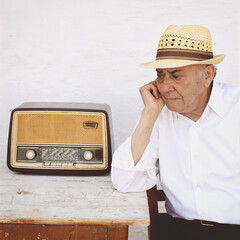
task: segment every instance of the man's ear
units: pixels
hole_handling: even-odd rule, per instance
[[[216,69],[215,68],[213,64],[209,65],[206,65],[205,72],[205,79],[204,84],[207,89],[211,84],[214,78]]]

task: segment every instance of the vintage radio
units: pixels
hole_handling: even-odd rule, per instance
[[[103,174],[109,171],[111,163],[112,153],[111,115],[109,106],[105,104],[75,103],[25,103],[12,111],[10,123],[7,164],[12,171],[27,173],[70,175],[98,175]]]

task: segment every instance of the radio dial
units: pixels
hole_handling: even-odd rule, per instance
[[[85,160],[91,160],[93,157],[93,153],[90,151],[85,151],[83,156]]]
[[[26,153],[26,155],[27,159],[31,160],[35,158],[36,156],[36,152],[33,150],[28,150]]]

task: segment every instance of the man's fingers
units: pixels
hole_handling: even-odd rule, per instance
[[[153,82],[151,82],[145,86],[147,87],[148,91],[150,91],[152,95],[156,98],[159,98],[160,96],[160,94],[157,88],[156,83],[154,80]]]
[[[153,81],[143,86],[139,89],[142,99],[146,108],[151,109],[156,112],[160,113],[161,109],[163,108],[164,104],[163,100],[161,99],[161,95],[157,87],[156,81]]]
[[[154,90],[153,88],[153,93],[156,98],[159,98],[160,96],[160,94],[157,87],[156,82],[156,81],[153,82]]]

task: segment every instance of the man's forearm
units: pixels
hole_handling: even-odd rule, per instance
[[[151,111],[146,108],[144,108],[142,112],[140,120],[132,136],[131,145],[131,149],[135,166],[138,163],[142,156],[149,142],[153,127],[155,123],[158,116],[158,112]]]

